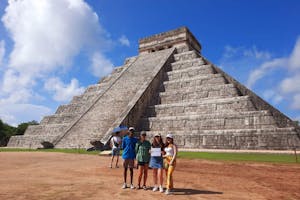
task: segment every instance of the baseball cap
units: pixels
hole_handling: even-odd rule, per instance
[[[173,134],[170,133],[166,135],[166,138],[169,138],[173,139]]]
[[[139,134],[146,136],[146,134],[147,136],[146,131],[141,131],[141,133]]]
[[[161,136],[161,134],[159,133],[157,133],[153,136]]]
[[[136,129],[133,127],[129,127],[128,131],[129,130],[130,131],[134,131]]]

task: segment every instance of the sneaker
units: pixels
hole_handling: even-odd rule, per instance
[[[147,190],[147,188],[144,184],[143,189],[146,190]]]
[[[154,186],[153,191],[153,192],[158,191],[158,187],[156,186]]]
[[[162,194],[164,191],[163,187],[161,186],[160,185],[159,190]]]
[[[127,188],[127,184],[125,182],[122,187],[122,189],[126,189]]]
[[[132,183],[130,186],[131,189],[135,189],[134,185]]]
[[[119,168],[118,164],[117,166],[116,164],[115,168]]]
[[[168,195],[172,194],[170,190],[171,189],[166,189],[165,194]]]

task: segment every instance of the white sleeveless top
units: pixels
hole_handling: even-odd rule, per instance
[[[170,147],[165,147],[164,150],[166,152],[166,156],[173,156],[174,154],[174,150],[172,146]]]

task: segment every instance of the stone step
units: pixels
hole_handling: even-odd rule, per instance
[[[267,111],[246,111],[248,112],[225,113],[221,113],[194,115],[171,116],[161,117],[156,117],[142,118],[142,128],[145,130],[160,130],[164,131],[187,130],[202,130],[219,129],[252,128],[268,128],[275,127],[276,123],[273,118],[271,114]]]
[[[42,125],[47,124],[61,124],[61,123],[65,124],[70,123],[78,117],[79,116],[75,113],[70,113],[66,114],[57,114],[46,116],[43,118],[40,124]]]
[[[96,92],[91,92],[85,93],[81,95],[74,96],[71,101],[70,103],[73,104],[78,104],[86,102],[91,102],[100,94],[102,93],[99,91]]]
[[[204,113],[203,114],[213,113],[236,112],[251,111],[255,111],[256,109],[248,96],[238,96],[240,97],[224,98],[217,99],[213,98],[204,98],[200,100],[196,101],[185,102],[166,104],[162,104],[148,107],[147,112],[148,116],[155,116],[159,117],[164,116],[189,115]]]
[[[178,147],[191,148],[224,149],[283,149],[284,146],[287,149],[291,149],[296,145],[299,140],[296,132],[294,127],[280,128],[274,127],[276,128],[252,129],[238,129],[216,130],[194,130],[172,131],[174,138],[174,142]],[[165,140],[166,134],[170,132],[162,131],[148,131],[147,136],[149,140],[153,140],[152,139],[156,133],[160,133],[163,137],[163,140]]]
[[[73,114],[77,113],[77,114],[81,113],[89,106],[88,102],[84,103],[72,103],[64,105],[60,105],[57,109],[55,113],[56,114]]]
[[[200,56],[194,51],[187,51],[185,52],[174,54],[174,57],[175,61],[183,61],[197,58]]]
[[[178,80],[166,81],[163,83],[163,87],[162,90],[165,89],[165,91],[172,90],[177,90],[181,88],[195,87],[200,85],[213,84],[217,85],[222,84],[226,84],[227,82],[223,76],[224,75],[218,74],[210,74],[206,75],[200,75],[190,78],[183,78]]]
[[[25,133],[26,136],[38,135],[51,136],[56,136],[63,132],[69,125],[68,123],[66,124],[61,123],[59,124],[50,124],[34,125],[28,126],[28,127]]]
[[[214,67],[213,69],[212,65],[203,65],[199,66],[195,66],[179,70],[176,70],[167,72],[167,76],[168,80],[175,80],[183,78],[189,78],[194,77],[200,75],[210,74],[214,74],[215,72]]]
[[[160,92],[159,94],[161,102],[161,104],[174,103],[179,102],[183,102],[196,100],[204,98],[213,98],[230,97],[234,97],[239,96],[239,94],[236,88],[233,84],[222,84],[218,85],[212,84],[209,84],[205,85],[197,85],[199,86],[181,88],[176,90],[169,90],[165,92]]]
[[[86,90],[85,89],[85,93],[96,92],[100,90],[106,89],[104,88],[109,85],[108,84],[108,83],[105,82],[105,83],[96,84],[88,86]]]
[[[178,70],[187,68],[195,66],[199,66],[204,65],[206,64],[205,60],[201,57],[199,58],[198,58],[186,60],[179,61],[171,63],[171,69],[174,70]]]
[[[113,71],[109,75],[102,77],[98,83],[98,84],[102,84],[114,81],[128,66],[124,65],[122,66],[118,66],[114,67]]]
[[[81,149],[87,149],[91,147],[92,147],[91,142],[91,141],[96,140],[100,141],[99,140],[99,137],[94,137],[91,135],[84,137],[86,136],[81,135],[80,137],[75,138],[71,138],[67,141],[64,143],[60,143],[54,147],[57,148],[64,148]]]
[[[13,136],[11,137],[7,146],[10,147],[27,148],[42,148],[41,142],[46,141],[51,141],[56,137],[51,136],[47,136],[40,134],[42,135],[19,135]]]

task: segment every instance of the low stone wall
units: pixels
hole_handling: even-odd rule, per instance
[[[273,132],[263,131],[260,133],[255,132],[251,133],[238,130],[234,133],[235,132],[223,134],[225,133],[202,134],[192,135],[175,135],[176,140],[176,144],[180,147],[187,148],[194,148],[217,149],[242,149],[265,150],[290,150],[295,148],[300,150],[300,140],[296,132],[291,133],[290,131],[284,132]]]

